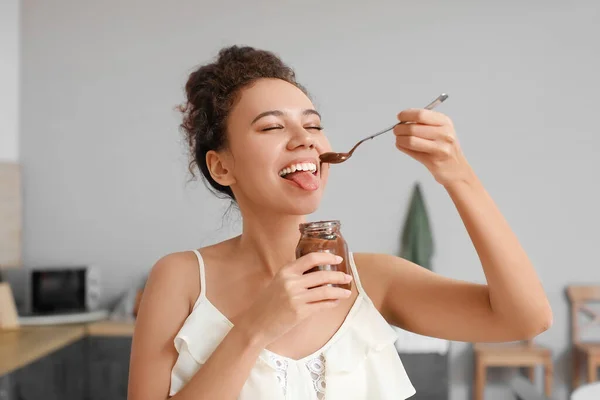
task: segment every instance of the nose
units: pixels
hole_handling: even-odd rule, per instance
[[[311,149],[315,148],[315,140],[312,134],[302,127],[299,127],[294,130],[290,139],[287,146],[288,150],[294,150],[298,148],[304,148]]]

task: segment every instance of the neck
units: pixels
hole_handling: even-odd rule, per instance
[[[243,213],[243,229],[238,241],[238,255],[247,260],[253,260],[265,270],[269,275],[273,276],[285,265],[295,260],[295,250],[300,237],[299,224],[305,222],[305,217],[301,215],[277,215],[257,212],[259,213]]]

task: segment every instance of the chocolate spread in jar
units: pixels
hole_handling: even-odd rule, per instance
[[[322,270],[326,270],[341,271],[352,276],[351,270],[348,264],[348,252],[347,245],[340,231],[340,222],[336,220],[330,221],[322,221],[300,224],[300,228],[301,236],[296,248],[296,259],[312,252],[328,252],[342,257],[343,261],[339,264],[335,265],[323,265],[317,266],[305,272],[306,273]],[[350,290],[352,284],[333,284],[332,285]]]

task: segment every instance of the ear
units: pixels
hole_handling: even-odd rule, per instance
[[[236,181],[233,175],[233,160],[227,151],[217,152],[211,149],[206,155],[206,164],[213,179],[222,186],[230,186],[237,182]]]

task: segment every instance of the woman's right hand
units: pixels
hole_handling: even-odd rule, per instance
[[[352,276],[339,271],[317,271],[306,274],[303,273],[314,267],[321,265],[336,265],[342,262],[341,257],[326,252],[314,252],[305,255],[285,266],[276,274],[272,281],[245,313],[236,325],[265,346],[274,341],[309,316],[319,311],[337,306],[341,299],[348,298],[351,294],[350,290],[332,286],[326,284],[347,284],[352,280]]]

